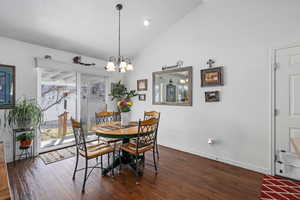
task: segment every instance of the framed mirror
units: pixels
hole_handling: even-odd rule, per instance
[[[192,94],[193,82],[192,84],[193,70],[191,66],[190,67],[186,67],[169,70],[161,71],[157,72],[153,72],[152,77],[153,83],[152,90],[153,94],[152,95],[153,99],[152,100],[154,105],[165,105],[188,106],[192,106]]]

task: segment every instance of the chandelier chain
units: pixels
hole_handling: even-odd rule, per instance
[[[121,11],[120,13],[121,10],[120,9],[118,10],[119,14],[119,24],[118,39],[119,46],[118,49],[118,58],[119,56],[118,60],[120,57],[120,50],[121,46],[120,48],[121,44],[120,46],[121,39],[120,35],[121,29],[121,24],[120,26],[121,22],[120,19],[121,21]]]

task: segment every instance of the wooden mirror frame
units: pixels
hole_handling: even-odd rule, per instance
[[[152,104],[155,105],[162,105],[181,106],[192,106],[193,92],[193,67],[191,66],[187,67],[185,67],[168,70],[161,71],[155,72],[152,73]],[[188,96],[190,97],[187,103],[183,103],[175,102],[174,103],[170,102],[155,102],[155,76],[158,75],[171,73],[178,72],[183,72],[187,70],[189,79],[188,86]]]

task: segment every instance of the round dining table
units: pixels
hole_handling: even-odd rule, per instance
[[[124,144],[129,143],[130,139],[132,138],[136,138],[138,135],[138,122],[130,122],[128,126],[122,127],[124,126],[121,126],[120,122],[109,122],[111,123],[106,123],[99,125],[96,126],[95,131],[96,135],[101,137],[112,138],[116,138],[121,140],[123,145]],[[136,165],[134,156],[129,153],[125,151],[122,151],[122,154],[118,155],[115,159],[112,164],[102,169],[102,175],[106,175],[113,169],[121,164],[129,164],[135,171],[136,169]],[[139,166],[140,166],[138,174],[141,176],[143,175],[143,171],[144,167],[145,159],[144,155],[139,155],[138,158]]]
[[[97,125],[95,131],[96,135],[103,137],[112,138],[128,139],[137,137],[138,133],[138,122],[130,122],[128,126],[123,127],[120,122],[111,122],[107,123],[104,123],[100,125]]]

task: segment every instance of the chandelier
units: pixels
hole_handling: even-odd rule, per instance
[[[123,73],[127,71],[132,71],[133,69],[133,64],[132,66],[131,61],[129,58],[122,56],[121,57],[120,46],[120,27],[121,27],[120,23],[121,17],[121,13],[120,13],[123,7],[123,5],[121,4],[117,4],[116,7],[117,10],[119,15],[118,14],[119,19],[118,30],[118,56],[113,56],[109,57],[109,60],[105,68],[106,71],[111,72],[118,70],[119,72]]]

